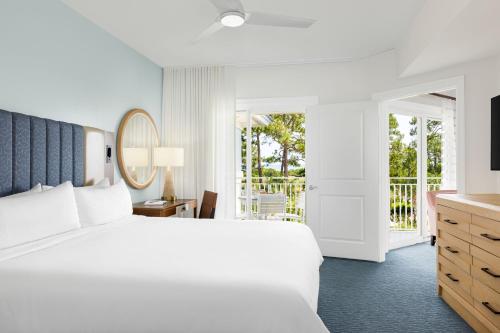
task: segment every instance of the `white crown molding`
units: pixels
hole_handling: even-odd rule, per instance
[[[395,51],[395,48],[390,48],[364,56],[358,57],[316,58],[318,59],[302,59],[286,61],[276,62],[266,62],[244,63],[209,63],[205,64],[183,65],[182,64],[170,66],[164,66],[164,68],[194,68],[199,67],[222,66],[235,67],[239,68],[256,67],[265,67],[280,66],[295,65],[318,64],[323,64],[346,63],[355,62],[364,60],[380,55],[390,52]]]

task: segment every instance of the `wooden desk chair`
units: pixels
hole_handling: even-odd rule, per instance
[[[200,210],[199,219],[214,219],[216,207],[217,197],[217,193],[208,191],[204,191],[201,208]]]

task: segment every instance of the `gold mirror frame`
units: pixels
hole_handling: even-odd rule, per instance
[[[123,136],[128,123],[134,117],[138,115],[144,116],[149,122],[153,129],[153,132],[155,136],[156,146],[159,147],[159,136],[156,125],[154,120],[149,113],[142,109],[136,108],[128,111],[122,119],[118,130],[117,141],[117,156],[119,168],[121,173],[127,184],[136,189],[143,189],[149,186],[153,181],[156,176],[158,169],[157,167],[153,165],[150,177],[143,183],[140,183],[134,180],[129,174],[127,170],[127,167],[124,162],[123,149]]]

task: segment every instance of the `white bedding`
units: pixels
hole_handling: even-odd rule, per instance
[[[316,333],[328,331],[316,313],[319,284],[319,268],[322,258],[314,237],[307,226],[294,223],[270,222],[200,221],[189,219],[166,219],[134,216],[111,224],[85,228],[14,248],[0,251],[0,332],[188,332],[192,333],[279,332]]]

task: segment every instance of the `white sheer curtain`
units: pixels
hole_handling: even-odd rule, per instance
[[[456,125],[455,106],[455,102],[450,100],[451,101],[444,101],[442,107],[442,125],[443,129],[442,142],[442,172],[441,189],[456,189]]]
[[[222,218],[233,218],[235,203],[234,145],[235,141],[235,85],[234,76],[231,68],[216,66],[208,67],[180,68],[164,68],[164,99],[162,135],[164,145],[174,147],[183,147],[185,152],[184,167],[174,168],[174,182],[176,194],[179,198],[197,198],[200,206],[204,190],[214,191],[218,193],[216,216]]]

